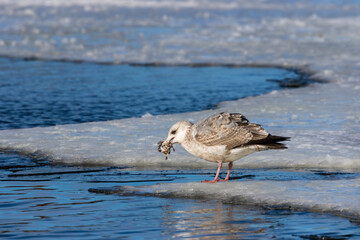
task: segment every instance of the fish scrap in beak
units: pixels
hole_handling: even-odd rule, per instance
[[[173,146],[173,143],[171,142],[173,139],[174,138],[170,139],[170,141],[159,141],[158,144],[158,151],[165,154],[166,156],[165,155],[165,160],[169,159],[168,158],[168,156],[171,152],[172,149],[175,153],[175,150]]]

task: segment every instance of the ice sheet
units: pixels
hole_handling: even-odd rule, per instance
[[[218,4],[222,6],[231,4],[232,8],[214,6],[214,1],[204,1],[199,4],[191,0],[186,8],[181,1],[175,1],[169,6],[162,1],[152,1],[148,4],[132,6],[131,12],[127,6],[108,1],[99,8],[86,8],[83,1],[77,0],[63,5],[51,4],[47,1],[22,1],[16,2],[2,1],[1,16],[0,53],[6,55],[35,56],[41,58],[59,58],[117,62],[123,61],[180,63],[185,62],[226,62],[242,64],[263,64],[287,66],[295,66],[314,73],[313,77],[331,80],[330,84],[314,85],[307,88],[275,92],[262,96],[243,99],[238,101],[222,103],[217,110],[164,116],[147,116],[143,118],[45,128],[0,131],[0,147],[26,153],[42,152],[56,161],[80,164],[96,163],[115,165],[187,167],[210,167],[215,165],[191,156],[175,145],[176,151],[167,162],[156,150],[156,142],[165,138],[168,129],[176,120],[185,119],[196,121],[216,112],[222,111],[241,112],[251,120],[261,124],[272,133],[293,137],[288,150],[256,153],[236,162],[235,167],[263,168],[274,167],[335,168],[353,170],[360,170],[360,71],[359,52],[360,6],[352,1],[340,4],[324,1],[318,3],[297,1],[291,3],[266,1],[228,1]],[[107,40],[97,38],[100,32],[109,32]],[[111,26],[117,31],[110,31],[102,26]],[[73,14],[63,16],[71,8]],[[23,36],[19,40],[13,36]]]
[[[234,167],[249,168],[289,167],[322,168],[356,170],[360,169],[359,153],[360,153],[359,145],[360,139],[359,128],[353,127],[359,118],[352,119],[353,113],[357,111],[356,106],[333,105],[333,107],[321,108],[321,104],[312,105],[312,101],[324,101],[320,96],[321,90],[330,87],[316,86],[310,89],[283,91],[259,97],[248,98],[234,102],[225,103],[219,110],[163,116],[151,116],[147,115],[142,118],[134,118],[130,119],[50,127],[0,131],[0,147],[24,153],[44,153],[55,161],[79,164],[94,164],[165,167],[215,167],[214,163],[210,163],[192,156],[184,151],[180,146],[175,146],[176,152],[172,153],[169,160],[164,160],[164,155],[158,153],[156,143],[166,137],[168,129],[174,122],[183,119],[194,121],[198,120],[221,110],[229,110],[243,112],[246,108],[246,114],[250,119],[262,124],[273,133],[293,137],[288,144],[288,150],[262,152],[253,154],[236,162]],[[302,91],[307,94],[307,99],[301,100]],[[334,115],[334,113],[341,113],[341,115]],[[309,91],[314,93],[310,96]]]
[[[254,181],[250,180],[238,182],[219,183],[215,184],[197,183],[192,182],[188,183],[179,183],[159,184],[150,186],[138,187],[119,187],[111,189],[95,190],[96,191],[115,194],[132,194],[139,195],[168,197],[189,198],[198,198],[212,200],[220,200],[226,203],[235,204],[245,204],[265,206],[270,206],[273,208],[283,208],[295,210],[304,210],[318,212],[334,213],[343,216],[356,218],[360,218],[360,179],[353,179],[349,180],[342,180],[332,181],[326,180],[312,181],[306,180],[286,181]]]

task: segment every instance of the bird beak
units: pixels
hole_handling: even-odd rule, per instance
[[[167,139],[163,142],[166,143],[171,143],[175,137],[170,138],[169,140]]]

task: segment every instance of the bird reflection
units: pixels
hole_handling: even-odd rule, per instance
[[[201,202],[197,205],[188,205],[189,209],[174,210],[171,205],[167,205],[164,209],[164,222],[168,231],[174,234],[171,238],[213,239],[237,239],[249,236],[258,236],[264,233],[266,229],[262,228],[254,227],[254,224],[265,221],[262,219],[249,215],[249,209],[244,209],[238,205],[225,205],[220,201],[210,203],[206,202]]]

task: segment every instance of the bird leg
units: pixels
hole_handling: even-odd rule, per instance
[[[232,162],[229,162],[228,167],[228,171],[225,179],[223,180],[218,180],[221,181],[229,181],[230,172],[232,168],[233,164]]]
[[[219,162],[218,165],[218,167],[216,175],[214,179],[210,181],[208,180],[204,180],[201,182],[210,183],[215,183],[219,181],[219,179],[218,179],[220,171],[222,167],[222,162]]]

